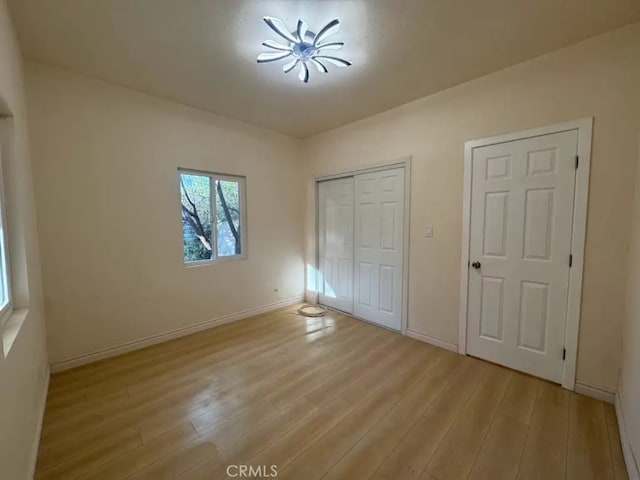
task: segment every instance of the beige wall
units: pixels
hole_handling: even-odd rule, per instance
[[[25,108],[21,59],[4,0],[0,0],[0,113],[13,117],[0,122],[2,138],[2,159],[12,284],[14,305],[21,313],[12,317],[6,327],[0,330],[0,414],[0,478],[8,480],[24,480],[31,471],[38,422],[44,399],[44,386],[47,374],[47,357],[45,339],[40,268],[38,261],[37,239]]]
[[[628,439],[635,456],[636,468],[640,468],[640,153],[636,168],[636,186],[634,206],[630,256],[629,261],[629,275],[627,287],[626,315],[623,323],[622,350],[622,366],[620,379],[619,392]]]
[[[289,138],[42,65],[30,64],[27,73],[37,195],[51,362],[59,362],[298,295],[302,290],[303,253],[300,220],[305,218],[307,264],[313,264],[313,176],[413,156],[410,249],[409,328],[453,345],[457,340],[463,158],[464,141],[590,116],[595,116],[591,183],[577,381],[612,391],[616,388],[620,355],[620,337],[624,303],[634,166],[637,150],[636,133],[640,127],[640,27],[639,23],[520,65],[459,86],[299,143]],[[249,260],[194,268],[182,266],[175,167],[181,166],[248,175]],[[434,224],[436,236],[428,240],[421,235],[425,224]],[[306,215],[301,206],[302,188],[306,189]]]
[[[34,168],[48,328],[49,353],[52,364],[250,309],[301,296],[304,290],[301,168],[299,160],[299,141],[78,75],[36,64],[28,64],[26,71]],[[182,238],[177,167],[184,167],[247,176],[248,236],[248,259],[186,268],[182,260]]]
[[[633,174],[637,150],[637,134],[640,123],[640,23],[631,26],[430,96],[370,118],[307,140],[304,145],[307,168],[306,259],[312,265],[314,236],[313,177],[408,156],[412,157],[409,305],[409,328],[452,344],[457,342],[460,268],[463,167],[463,149],[465,141],[591,116],[595,116],[582,311],[580,330],[577,381],[612,391],[616,389],[620,352],[620,324],[623,312],[630,228],[629,223],[634,184]],[[423,238],[425,224],[434,224],[434,238]]]

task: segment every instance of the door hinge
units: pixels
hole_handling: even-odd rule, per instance
[[[578,169],[579,165],[579,157],[580,156],[576,155],[575,160],[575,169]]]
[[[569,267],[572,267],[573,259],[573,257],[571,253],[569,256]]]
[[[562,361],[566,360],[566,348],[563,348],[562,360],[564,360]]]

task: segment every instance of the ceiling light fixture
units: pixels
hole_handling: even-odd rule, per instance
[[[260,53],[257,58],[257,63],[267,63],[292,58],[283,67],[284,73],[288,73],[300,66],[298,78],[306,84],[309,80],[309,70],[308,63],[312,64],[322,73],[328,73],[327,63],[340,67],[352,66],[351,62],[326,53],[327,50],[337,50],[343,47],[344,42],[323,42],[326,38],[338,32],[340,23],[337,18],[325,25],[317,34],[309,30],[307,25],[303,20],[298,20],[297,27],[294,32],[289,32],[282,20],[272,17],[264,17],[264,21],[274,32],[287,41],[285,45],[268,39],[261,44],[277,52]]]

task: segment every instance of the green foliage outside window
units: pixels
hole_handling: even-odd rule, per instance
[[[242,254],[240,181],[217,179],[210,176],[201,174],[180,173],[180,182],[183,234],[184,260],[187,263],[212,260],[216,257],[235,256]],[[212,216],[212,194],[215,194],[215,233],[213,229],[214,218]],[[214,232],[216,245],[214,250]]]

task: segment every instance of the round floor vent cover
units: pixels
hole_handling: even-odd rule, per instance
[[[325,316],[328,310],[324,307],[319,305],[304,305],[297,311],[300,315],[308,317],[318,317]]]

